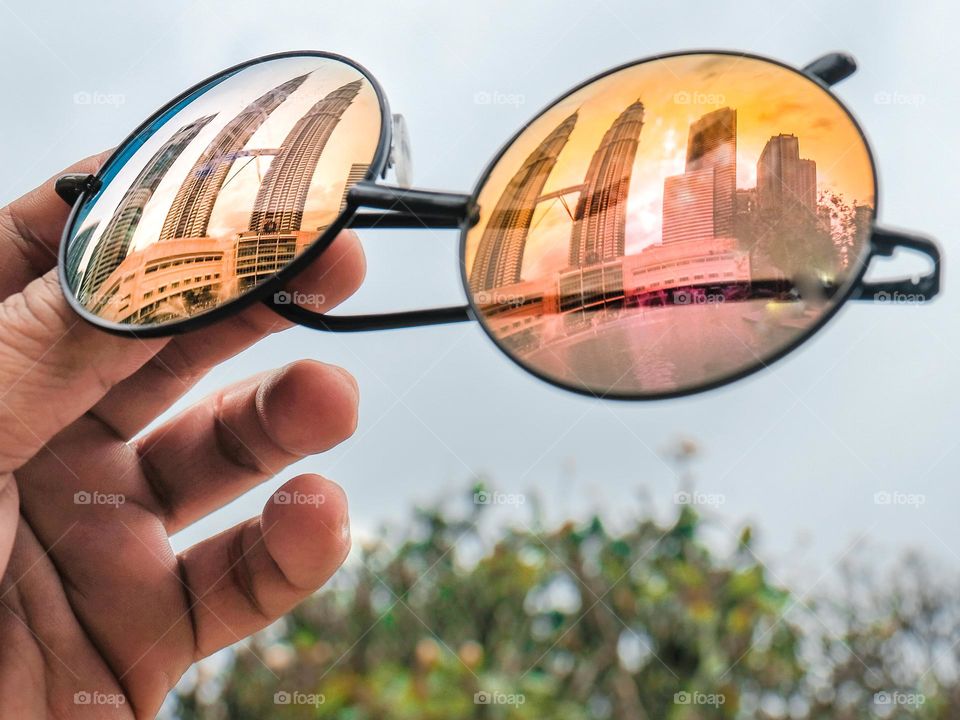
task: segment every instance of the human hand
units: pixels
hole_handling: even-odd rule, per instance
[[[7,718],[153,718],[166,695],[190,664],[268,625],[322,585],[342,563],[350,547],[346,498],[339,486],[317,475],[302,475],[287,482],[257,516],[176,555],[168,537],[225,504],[303,456],[327,450],[351,435],[356,426],[358,390],[347,371],[314,361],[301,361],[229,386],[145,434],[138,434],[211,368],[289,323],[257,304],[198,333],[162,339],[139,340],[108,335],[84,323],[67,305],[56,277],[57,248],[68,209],[56,195],[51,181],[0,211],[0,613],[0,716]],[[318,310],[326,310],[353,293],[364,275],[363,253],[354,234],[343,232],[324,254],[295,280],[295,289],[326,298]],[[69,172],[93,172],[106,157],[101,155],[78,164]]]

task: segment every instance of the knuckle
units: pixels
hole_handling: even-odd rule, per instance
[[[4,339],[0,346],[0,390],[5,394],[15,385],[23,383],[42,383],[50,388],[63,383],[78,369],[74,354],[67,352],[50,352],[53,348],[64,341],[69,332],[68,308],[56,297],[59,292],[51,287],[56,281],[46,276],[31,283],[23,292],[13,295],[0,304],[0,333]]]

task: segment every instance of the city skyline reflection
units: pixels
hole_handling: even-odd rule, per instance
[[[793,71],[760,60],[702,53],[662,59],[617,71],[572,94],[535,120],[494,167],[480,195],[481,220],[467,235],[464,269],[482,321],[496,341],[523,364],[541,375],[600,394],[663,394],[714,382],[775,355],[813,327],[829,308],[854,268],[873,218],[873,169],[860,133],[845,111],[822,89]]]
[[[67,250],[66,274],[70,287],[83,305],[103,319],[126,324],[154,324],[188,317],[210,310],[273,277],[313,242],[341,211],[347,189],[365,176],[379,140],[381,116],[379,102],[371,83],[354,67],[329,58],[293,57],[269,60],[212,81],[204,91],[154,129],[146,132],[141,146],[82,211]]]

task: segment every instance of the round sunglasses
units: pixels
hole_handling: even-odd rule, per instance
[[[202,327],[259,300],[298,324],[327,331],[375,330],[477,320],[497,346],[521,367],[558,387],[599,397],[649,400],[695,393],[737,380],[791,352],[823,326],[848,299],[895,303],[927,302],[940,290],[940,250],[932,240],[877,227],[877,173],[862,128],[828,87],[855,72],[852,57],[830,53],[799,70],[753,54],[696,50],[638,60],[595,76],[551,103],[512,137],[488,165],[471,195],[410,189],[410,150],[403,117],[391,114],[382,88],[365,68],[337,54],[307,51],[264,56],[226,70],[190,89],[154,114],[124,141],[96,175],[64,175],[56,190],[73,208],[61,242],[59,272],[65,295],[80,317],[107,331],[141,337],[170,335]],[[346,228],[458,229],[466,305],[370,315],[324,315],[309,298],[283,289]],[[925,276],[870,282],[863,279],[872,257],[891,255],[898,246],[923,253],[933,262]]]

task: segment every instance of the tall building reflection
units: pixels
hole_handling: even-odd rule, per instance
[[[668,244],[709,239],[715,235],[715,177],[712,169],[705,169],[667,178],[664,183],[662,223],[664,244]]]
[[[362,81],[356,80],[341,87],[322,98],[297,122],[283,141],[281,150],[271,163],[257,194],[249,225],[249,231],[281,233],[299,230],[308,193],[316,167],[329,139],[347,108],[352,104],[360,89]]]
[[[203,151],[178,188],[163,221],[158,240],[129,252],[139,216],[168,168],[211,118],[206,116],[177,132],[147,164],[109,221],[84,273],[82,301],[107,320],[143,324],[190,316],[219,304],[282,270],[315,239],[322,228],[301,229],[308,198],[318,165],[330,138],[363,86],[360,78],[330,92],[299,116],[278,148],[248,147],[250,140],[267,119],[309,77],[309,73],[284,82],[257,98],[226,124]],[[207,235],[215,203],[239,157],[273,156],[269,167],[258,186],[245,231],[221,238]],[[72,241],[79,247],[86,247],[80,235],[96,232],[93,225]],[[323,178],[323,184],[344,182],[343,176]],[[83,257],[76,259],[78,269]]]
[[[469,280],[473,292],[488,290],[519,281],[526,242],[534,212],[545,185],[578,120],[578,113],[574,112],[560,123],[529,155],[507,185],[492,212],[479,243]]]
[[[689,127],[684,174],[667,178],[664,183],[663,206],[663,243],[710,239],[714,237],[733,237],[737,170],[736,110],[723,108],[702,116]]]
[[[280,104],[302,85],[310,74],[304,74],[275,87],[249,104],[221,130],[200,155],[179,189],[165,219],[159,237],[161,241],[179,238],[206,237],[208,225],[216,199],[235,160],[243,154],[245,147],[253,135]]]
[[[318,163],[330,137],[361,88],[362,80],[355,80],[333,91],[317,102],[297,122],[284,139],[280,151],[273,160],[257,193],[247,232],[241,233],[237,241],[235,274],[238,292],[243,292],[271,277],[284,268],[316,237],[316,233],[300,233],[307,197]]]
[[[369,170],[369,163],[353,163],[347,177],[339,208],[341,213],[346,209],[348,196],[350,190],[355,184],[364,180]]]
[[[639,250],[626,255],[631,176],[647,112],[640,98],[614,119],[592,154],[582,184],[545,193],[543,189],[572,130],[575,116],[568,117],[531,153],[504,189],[480,238],[470,271],[470,286],[487,324],[502,344],[525,356],[548,347],[562,354],[582,337],[592,336],[600,323],[618,323],[621,319],[642,317],[622,310],[711,303],[738,303],[756,300],[790,303],[805,295],[814,303],[828,296],[838,269],[846,268],[852,239],[836,236],[831,208],[818,206],[816,162],[801,157],[799,137],[782,133],[768,139],[757,163],[757,186],[737,188],[737,110],[728,106],[707,113],[690,122],[682,174],[663,179],[660,239]],[[564,198],[575,191],[580,197],[572,214],[568,265],[557,270],[526,278],[520,274],[535,206],[547,200]],[[868,231],[873,208],[855,204],[850,222],[859,233]],[[780,321],[784,327],[801,327],[816,314],[800,310],[800,315]],[[801,289],[794,282],[812,267],[826,268],[815,281],[803,276]],[[738,322],[761,322],[744,310]]]
[[[693,172],[712,168],[714,177],[714,234],[718,237],[728,237],[732,235],[734,202],[737,170],[737,118],[736,109],[722,108],[705,115],[696,121],[690,128],[687,148],[686,171]]]
[[[82,287],[82,273],[80,270],[80,264],[91,239],[96,232],[99,226],[100,222],[95,222],[84,229],[68,244],[65,262],[65,274],[71,287]]]
[[[812,213],[816,213],[816,163],[812,160],[800,158],[799,139],[793,134],[780,134],[770,138],[762,150],[757,166],[757,187],[759,207],[762,211],[774,212],[779,215],[792,210],[802,208]]]
[[[644,104],[638,100],[623,111],[608,129],[591,159],[577,205],[571,236],[569,264],[574,267],[615,259],[624,255],[627,206],[632,172],[644,119]]]
[[[97,249],[87,266],[78,294],[81,301],[85,301],[94,291],[98,290],[128,254],[134,234],[142,216],[144,208],[171,167],[202,129],[213,119],[214,115],[208,115],[183,126],[172,135],[150,159],[125,192],[111,218],[102,232]]]

